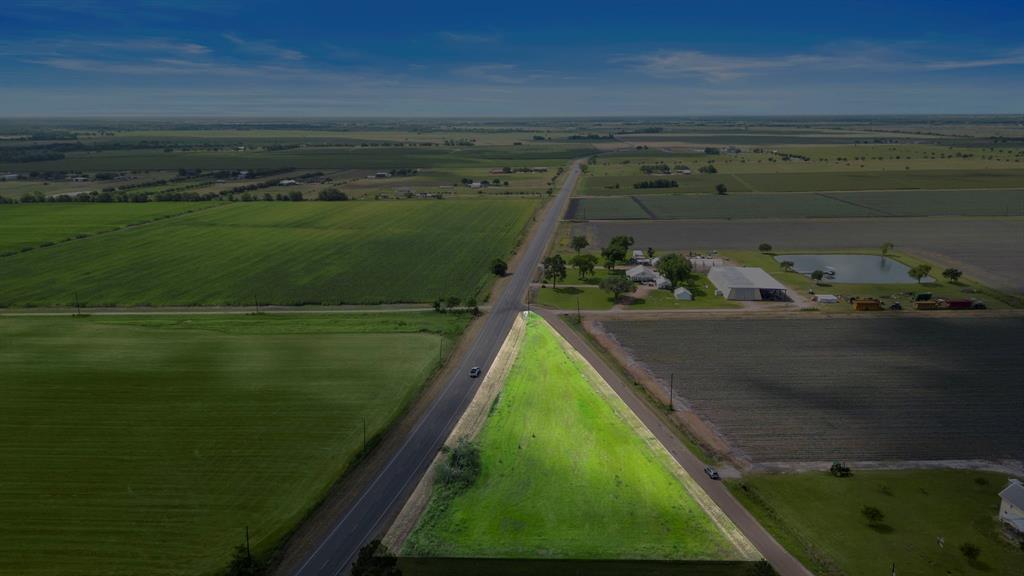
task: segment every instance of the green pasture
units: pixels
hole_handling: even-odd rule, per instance
[[[465,317],[428,313],[339,315],[0,318],[0,380],[3,384],[0,445],[0,511],[0,573],[36,576],[68,574],[149,575],[219,574],[248,528],[256,554],[262,557],[296,526],[362,450],[364,420],[371,443],[407,405],[439,363],[439,350],[448,351],[465,325]]]
[[[210,206],[178,203],[113,204],[84,203],[56,203],[52,204],[30,204],[0,205],[0,255],[28,248],[37,248],[44,244],[62,242],[118,229],[127,226],[146,224],[165,218],[201,210]]]
[[[846,576],[891,573],[892,565],[899,576],[932,576],[939,574],[958,576],[993,574],[1010,575],[1024,573],[1024,550],[1011,544],[1000,536],[997,518],[1000,499],[996,494],[1006,486],[1007,474],[964,470],[855,471],[852,477],[836,478],[824,472],[768,475],[746,475],[743,479],[728,482],[731,491],[774,537],[818,576]],[[884,520],[871,526],[860,511],[865,506],[876,507],[884,513]],[[981,548],[980,557],[975,561],[967,560],[959,549],[966,542]]]
[[[404,554],[418,556],[522,558],[651,559],[743,559],[739,551],[709,517],[670,468],[670,455],[653,445],[648,432],[641,430],[626,406],[612,391],[591,380],[580,364],[565,351],[553,330],[539,317],[531,316],[520,351],[479,438],[483,469],[473,484],[459,493],[439,485],[426,511],[404,546]]]
[[[0,283],[0,306],[71,305],[77,297],[84,306],[187,305],[312,304],[367,304],[401,302],[429,302],[439,297],[482,298],[491,281],[490,262],[497,257],[507,257],[517,244],[538,202],[521,199],[482,200],[471,199],[346,202],[263,202],[224,204],[201,212],[3,257],[4,282]],[[24,224],[46,223],[49,209],[64,207],[47,205],[25,213]],[[132,209],[151,210],[149,204],[110,207],[129,213]],[[19,213],[23,206],[0,206],[0,220],[7,213]],[[22,241],[15,233],[4,240],[9,246]]]

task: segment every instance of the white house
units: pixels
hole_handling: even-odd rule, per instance
[[[644,265],[638,265],[626,271],[626,276],[631,280],[639,283],[652,285],[660,289],[669,289],[673,286],[669,280],[652,268]]]
[[[647,266],[639,265],[626,270],[626,276],[631,280],[635,282],[653,282],[656,278],[660,276],[654,269]]]
[[[760,268],[752,267],[742,267],[720,266],[711,269],[708,273],[708,278],[716,288],[718,292],[730,300],[758,301],[756,300],[788,301],[787,288]]]
[[[292,179],[287,179],[279,181],[278,185],[283,186],[288,186],[297,185],[298,183],[296,180]]]
[[[1019,479],[1010,479],[1008,486],[999,493],[1001,500],[999,515],[1000,520],[1007,534],[1019,541],[1024,541],[1024,486]]]
[[[691,291],[684,287],[680,287],[675,289],[673,293],[676,300],[693,301],[693,296]]]

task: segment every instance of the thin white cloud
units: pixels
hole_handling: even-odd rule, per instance
[[[731,80],[762,71],[822,65],[830,60],[830,57],[811,54],[800,54],[777,56],[744,56],[718,55],[697,51],[674,51],[632,56],[623,56],[612,59],[613,63],[624,64],[655,77],[700,76],[715,80]]]
[[[965,60],[946,60],[931,62],[926,65],[926,68],[932,70],[948,70],[982,68],[986,68],[1000,66],[1009,66],[1024,65],[1024,49],[1019,49],[1010,52],[1004,55],[984,58]]]
[[[222,36],[240,50],[252,54],[266,56],[277,59],[289,61],[297,61],[302,60],[306,57],[303,53],[297,50],[286,48],[282,48],[270,42],[262,41],[257,41],[244,39],[235,34],[225,32]]]
[[[859,69],[873,71],[936,71],[1016,65],[1024,65],[1024,48],[988,58],[937,60],[906,49],[907,43],[896,47],[859,43],[842,48],[834,47],[817,52],[765,56],[761,55],[724,55],[691,50],[687,51],[664,51],[645,54],[618,56],[609,61],[614,64],[622,64],[653,77],[662,78],[698,77],[714,81],[727,81],[754,75],[789,70],[810,69],[818,71],[834,71]]]
[[[485,34],[447,31],[438,32],[439,37],[448,42],[460,44],[480,44],[495,43],[501,40],[500,34]]]
[[[474,81],[501,84],[522,84],[550,77],[549,73],[538,71],[524,71],[518,65],[505,63],[483,63],[458,67],[452,70],[453,75]]]

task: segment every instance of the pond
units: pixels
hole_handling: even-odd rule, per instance
[[[909,266],[890,258],[874,255],[840,254],[787,254],[774,257],[777,262],[789,261],[794,263],[794,270],[802,274],[810,275],[814,270],[821,270],[827,274],[824,280],[839,283],[864,284],[916,284],[917,280],[908,275]],[[934,281],[930,276],[921,280],[927,282]]]

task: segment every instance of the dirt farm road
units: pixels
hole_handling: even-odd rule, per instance
[[[797,559],[784,549],[732,495],[720,481],[711,480],[703,471],[704,463],[699,460],[637,394],[591,347],[584,339],[564,322],[561,314],[548,310],[540,310],[539,312],[597,371],[659,440],[676,460],[683,467],[751,542],[765,559],[769,561],[781,576],[812,576],[811,572],[804,567]]]

